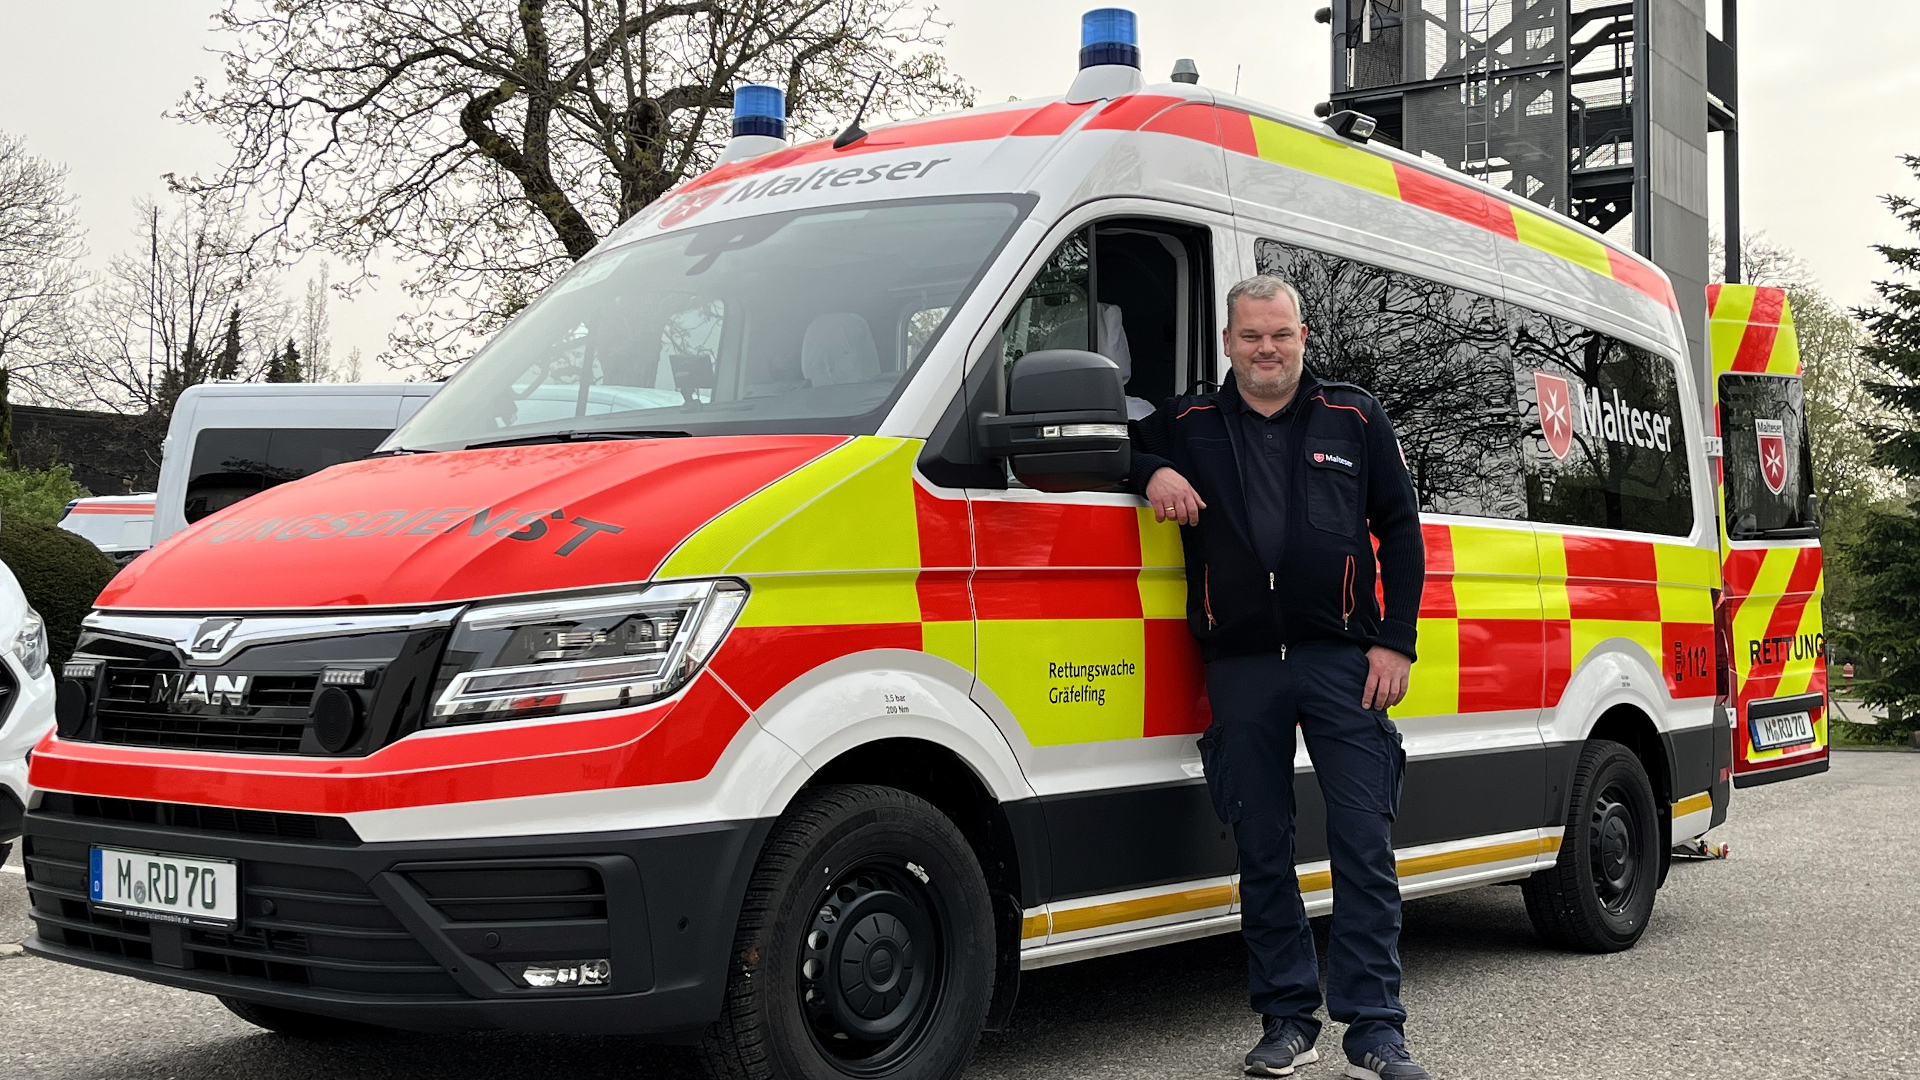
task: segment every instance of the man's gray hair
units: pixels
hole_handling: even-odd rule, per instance
[[[1228,291],[1226,298],[1229,324],[1236,312],[1238,301],[1244,297],[1259,300],[1271,300],[1282,294],[1289,296],[1298,317],[1304,318],[1304,310],[1301,295],[1295,286],[1280,277],[1262,274],[1245,279],[1233,285]]]

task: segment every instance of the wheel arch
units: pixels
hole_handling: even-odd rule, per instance
[[[1040,893],[1046,869],[1046,836],[1038,813],[1016,812],[1016,807],[1037,807],[1035,803],[1002,804],[971,765],[951,748],[923,738],[895,737],[865,743],[842,753],[815,772],[803,789],[838,784],[873,784],[899,789],[927,801],[955,824],[967,841],[983,871],[993,903],[995,928],[995,992],[988,1011],[987,1030],[1001,1030],[1010,1016],[1018,989],[1025,910]]]
[[[1622,702],[1612,705],[1602,712],[1587,734],[1587,740],[1608,740],[1624,744],[1637,756],[1647,774],[1664,814],[1673,797],[1672,758],[1667,736],[1659,730],[1650,714],[1637,704]]]

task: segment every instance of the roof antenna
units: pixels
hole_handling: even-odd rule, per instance
[[[1237,64],[1235,76],[1233,93],[1237,96],[1240,79],[1241,69],[1241,65]]]
[[[864,115],[883,72],[876,72],[867,92],[860,105],[855,116],[845,129],[835,139],[832,145],[835,150],[844,148],[867,136],[868,132],[860,127],[860,120]]]

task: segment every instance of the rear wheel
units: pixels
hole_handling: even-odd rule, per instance
[[[293,1038],[316,1041],[332,1041],[367,1035],[382,1030],[366,1024],[261,1004],[227,996],[218,996],[220,1003],[242,1020],[277,1034]]]
[[[935,807],[907,793],[875,786],[836,786],[804,791],[776,825],[749,885],[732,954],[724,1012],[702,1042],[702,1060],[716,1080],[833,1080],[884,1076],[901,1080],[944,1080],[959,1075],[974,1049],[991,996],[996,959],[992,906],[983,874],[963,836]]]
[[[1556,865],[1533,875],[1522,884],[1528,913],[1535,930],[1550,943],[1581,951],[1612,952],[1631,948],[1645,931],[1661,876],[1662,827],[1650,782],[1639,760],[1626,745],[1595,739],[1585,744],[1574,774],[1566,832]]]

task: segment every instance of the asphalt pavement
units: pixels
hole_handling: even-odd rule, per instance
[[[1713,835],[1733,845],[1729,861],[1676,864],[1643,942],[1629,953],[1600,957],[1553,952],[1532,937],[1518,889],[1495,887],[1409,903],[1402,943],[1411,1044],[1441,1080],[1492,1078],[1866,1078],[1909,1074],[1920,1003],[1920,753],[1840,752],[1825,776],[1736,793],[1732,819]],[[304,1044],[252,1029],[206,997],[17,956],[0,956],[0,1078],[46,1080],[194,1080],[270,1076],[280,1080],[439,1080],[529,1077],[691,1079],[699,1074],[690,1052],[615,1039],[490,1033],[452,1036],[383,1035],[360,1043]],[[1243,951],[1235,936],[1030,973],[1011,1030],[984,1038],[968,1080],[1076,1077],[1232,1077],[1258,1026],[1245,1008]],[[25,932],[23,878],[0,870],[0,942],[17,941]],[[1300,1071],[1305,1080],[1339,1077],[1338,1029],[1331,1025],[1320,1042],[1324,1063]]]

